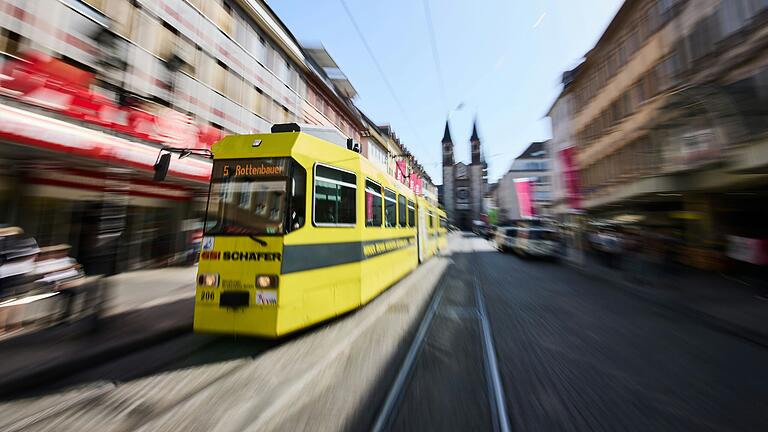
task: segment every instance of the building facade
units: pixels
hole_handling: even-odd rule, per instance
[[[564,72],[562,81],[563,89],[546,115],[551,121],[552,137],[548,142],[546,149],[550,159],[551,214],[558,220],[564,222],[569,219],[569,215],[573,215],[579,211],[580,205],[578,198],[578,180],[575,176],[575,163],[574,159],[575,151],[573,136],[570,120],[572,113],[573,96],[570,91],[573,78],[577,70]]]
[[[488,188],[487,173],[487,165],[483,157],[481,143],[478,133],[477,122],[475,122],[470,140],[471,154],[471,163],[468,165],[462,162],[456,163],[454,157],[454,146],[451,136],[448,122],[447,121],[442,141],[443,169],[442,203],[446,211],[450,222],[463,229],[471,229],[473,221],[480,221],[487,218],[487,211],[485,207],[485,199]]]
[[[768,2],[761,0],[627,0],[577,71],[567,92],[572,99],[572,110],[565,120],[574,137],[582,207],[592,219],[636,221],[677,238],[687,249],[679,258],[694,266],[713,268],[724,264],[726,255],[732,258],[749,243],[749,248],[762,248],[768,236],[763,220],[768,216],[764,202],[768,185],[768,148],[766,115],[768,111]],[[553,130],[561,127],[564,121],[553,118]],[[765,257],[749,261],[768,261]]]
[[[168,180],[161,184],[152,180],[152,171],[159,149],[165,145],[206,148],[226,134],[268,132],[272,124],[294,122],[331,128],[358,143],[368,129],[359,110],[353,105],[354,89],[324,48],[302,47],[263,0],[0,0],[0,224],[20,225],[42,245],[69,243],[77,257],[87,214],[101,202],[116,202],[125,209],[125,228],[120,255],[122,270],[155,264],[184,253],[193,235],[201,229],[211,162],[201,158],[173,159]],[[382,157],[371,144],[363,153],[380,162]]]
[[[547,150],[548,142],[533,142],[518,157],[514,159],[508,171],[499,181],[495,191],[498,210],[497,218],[500,224],[521,219],[545,217],[550,216],[551,192],[550,163]],[[530,192],[527,197],[519,197],[520,187],[515,184],[519,182],[525,182]],[[530,206],[530,211],[522,208],[521,206]]]

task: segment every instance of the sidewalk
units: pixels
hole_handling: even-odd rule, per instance
[[[623,269],[610,268],[591,258],[584,258],[584,263],[579,264],[570,259],[566,261],[581,272],[605,279],[621,285],[631,290],[634,294],[702,321],[709,325],[734,334],[764,346],[768,346],[768,280],[758,277],[736,276],[715,272],[710,272],[679,266],[674,267],[671,271],[663,272],[651,266],[637,267],[637,261],[624,262]]]
[[[111,289],[107,314],[100,322],[96,331],[89,331],[86,321],[22,332],[0,342],[0,397],[27,389],[89,366],[191,330],[192,325],[196,266],[129,272],[109,278]]]

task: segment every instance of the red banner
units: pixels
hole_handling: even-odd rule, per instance
[[[404,184],[408,184],[406,182],[406,162],[404,161],[397,161],[396,164],[395,176],[396,180]]]
[[[566,193],[569,207],[575,210],[581,208],[581,202],[578,170],[575,161],[575,147],[569,147],[560,151],[560,155],[564,167],[563,172]]]
[[[514,179],[515,188],[519,206],[521,218],[532,218],[535,213],[532,203],[531,194],[532,181],[528,178],[521,178],[519,179]]]

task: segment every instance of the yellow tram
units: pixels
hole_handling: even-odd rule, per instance
[[[298,130],[298,125],[279,125],[272,130],[288,129],[292,131],[266,134],[229,136],[212,146],[213,169],[197,280],[194,325],[194,331],[277,337],[339,315],[365,304],[445,246],[445,213],[427,200],[419,196],[356,152]]]

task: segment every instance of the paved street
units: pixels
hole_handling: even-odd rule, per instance
[[[368,430],[382,416],[385,431],[481,431],[508,423],[510,430],[541,431],[564,430],[710,431],[768,430],[768,349],[633,294],[628,288],[586,275],[562,263],[524,259],[495,251],[489,242],[468,234],[453,234],[445,255],[431,260],[367,306],[338,320],[279,341],[186,334],[60,378],[24,398],[0,402],[0,430],[69,430],[201,430]],[[398,392],[392,388],[403,370],[410,371]],[[395,394],[393,409],[383,417],[389,394]],[[484,322],[490,331],[492,350],[483,338]],[[421,346],[409,364],[407,352],[411,346]]]
[[[443,279],[444,295],[391,430],[485,430],[491,426],[488,382],[483,372],[478,320],[474,314],[475,277],[488,309],[488,316],[494,337],[511,430],[638,430],[767,430],[768,418],[768,350],[727,333],[721,333],[632,294],[601,279],[590,278],[563,264],[523,259],[493,250],[489,242],[466,234],[454,246],[453,262]]]

